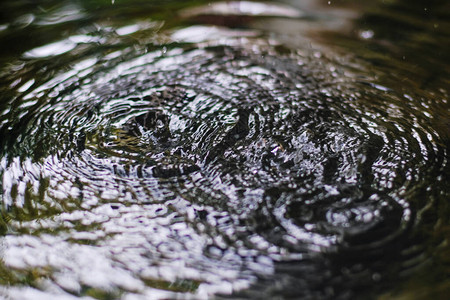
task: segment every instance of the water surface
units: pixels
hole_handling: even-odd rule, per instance
[[[448,156],[450,132],[448,95],[449,73],[449,6],[441,0],[424,5],[419,1],[374,2],[366,5],[351,2],[319,1],[255,2],[157,1],[117,1],[110,3],[87,1],[43,1],[31,6],[25,0],[1,5],[0,40],[0,101],[1,249],[0,278],[2,298],[34,299],[38,297],[122,299],[221,298],[329,299],[442,298],[449,292],[449,171]]]

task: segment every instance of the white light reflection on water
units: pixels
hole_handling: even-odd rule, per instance
[[[42,287],[55,285],[64,290],[74,293],[79,293],[83,284],[104,290],[109,290],[114,287],[119,287],[131,293],[152,294],[153,288],[144,285],[142,281],[161,280],[173,282],[180,278],[204,281],[199,287],[196,295],[202,299],[212,292],[230,293],[233,289],[248,286],[248,280],[238,279],[240,261],[232,261],[239,256],[229,256],[228,267],[220,266],[221,274],[215,274],[214,261],[205,261],[203,250],[206,240],[182,223],[173,223],[170,218],[177,217],[167,211],[167,207],[163,205],[133,205],[129,207],[119,204],[117,209],[112,209],[109,203],[84,212],[64,213],[54,217],[52,221],[39,224],[41,229],[66,229],[58,235],[42,235],[38,237],[26,235],[17,236],[11,235],[2,238],[3,248],[3,260],[7,266],[18,270],[31,268],[50,269],[53,282],[44,279],[39,283]],[[76,229],[72,225],[81,221],[84,226],[97,225],[100,229],[83,232]],[[34,226],[25,222],[14,226],[29,228]],[[55,296],[59,293],[52,288],[47,291]],[[267,262],[262,261],[266,272],[268,267]],[[93,243],[95,247],[84,243]]]
[[[100,37],[96,37],[84,35],[75,35],[66,39],[56,42],[45,45],[31,50],[24,53],[22,57],[30,59],[33,58],[43,58],[55,56],[70,52],[72,50],[79,45],[85,43],[93,43],[100,42]]]
[[[282,17],[298,18],[303,16],[303,14],[300,10],[288,5],[245,1],[228,1],[226,2],[220,2],[210,3],[206,6],[187,9],[182,11],[181,14],[184,17],[191,17],[195,15],[204,15],[208,14],[222,16],[232,15],[243,16],[259,16]]]
[[[73,3],[73,2],[69,3],[65,2],[61,7],[54,10],[49,11],[49,13],[41,17],[36,20],[36,25],[43,26],[50,26],[64,23],[69,22],[80,20],[88,16],[87,15],[80,6]]]

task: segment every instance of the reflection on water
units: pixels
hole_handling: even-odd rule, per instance
[[[448,205],[449,145],[448,66],[448,5],[435,1],[423,12],[421,4],[401,2],[361,4],[310,1],[270,2],[236,1],[215,3],[170,1],[163,5],[154,1],[130,1],[106,3],[95,1],[47,1],[33,7],[22,1],[2,5],[0,33],[1,46],[0,95],[1,253],[0,270],[1,296],[16,299],[47,297],[78,297],[140,299],[195,298],[256,298],[339,299],[408,297],[443,298],[449,290]]]

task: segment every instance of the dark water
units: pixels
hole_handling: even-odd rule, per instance
[[[0,115],[1,233],[0,293],[4,298],[19,299],[90,297],[100,299],[203,299],[207,298],[300,299],[443,299],[450,293],[449,148],[450,8],[444,1],[373,1],[369,4],[328,1],[252,2],[160,1],[83,1],[15,1],[0,4]]]

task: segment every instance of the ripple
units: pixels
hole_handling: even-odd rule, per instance
[[[115,53],[106,48],[93,55],[75,43],[53,55],[72,55],[67,65],[50,70],[44,78],[34,78],[18,87],[10,109],[2,111],[0,133],[6,137],[0,144],[4,155],[1,162],[4,214],[4,263],[18,279],[24,271],[39,269],[30,281],[41,290],[83,295],[98,289],[109,293],[150,294],[157,290],[165,297],[194,294],[200,297],[242,291],[248,297],[262,292],[277,295],[284,287],[288,293],[330,298],[334,296],[351,297],[355,284],[370,285],[374,278],[388,280],[403,270],[422,263],[427,259],[422,250],[407,252],[418,245],[416,229],[427,222],[419,218],[435,208],[419,199],[427,179],[447,168],[446,149],[439,145],[440,137],[424,128],[423,117],[415,106],[402,106],[405,97],[388,88],[362,81],[343,66],[308,49],[291,50],[252,34],[242,37],[231,35],[229,29],[223,31],[226,40],[202,38],[181,42],[189,28],[173,33],[177,40],[158,47],[120,49]],[[27,59],[37,59],[39,55],[41,48]],[[262,288],[271,279],[276,283]]]

